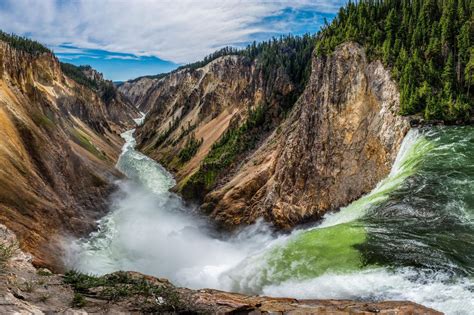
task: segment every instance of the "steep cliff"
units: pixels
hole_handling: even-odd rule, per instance
[[[362,47],[354,43],[342,44],[329,58],[313,55],[311,76],[294,107],[288,97],[296,86],[283,70],[273,74],[272,86],[267,84],[255,66],[239,56],[222,57],[197,70],[182,70],[153,82],[139,85],[144,87],[144,96],[139,96],[138,89],[128,88],[143,108],[151,108],[143,127],[138,130],[138,147],[176,173],[178,181],[177,188],[184,196],[200,202],[201,209],[226,226],[252,223],[259,217],[263,217],[280,227],[287,228],[310,219],[317,219],[327,212],[345,205],[371,190],[389,171],[402,140],[409,127],[407,119],[399,116],[399,92],[387,69],[378,61],[369,62]],[[284,115],[277,115],[280,108],[289,108]]]
[[[118,87],[118,89],[121,93],[125,94],[132,103],[143,112],[148,112],[153,104],[147,100],[147,96],[152,93],[150,91],[159,80],[147,77],[141,77],[133,80],[125,82]]]
[[[148,91],[139,106],[145,110],[149,108],[148,116],[144,125],[137,131],[137,138],[141,149],[152,157],[156,159],[175,172],[179,181],[183,181],[197,171],[202,161],[208,154],[214,144],[232,127],[240,126],[247,118],[252,111],[263,104],[270,110],[275,112],[274,119],[278,119],[278,108],[292,93],[295,89],[294,85],[284,73],[280,72],[271,86],[267,86],[261,70],[256,67],[255,63],[242,56],[223,56],[198,69],[183,69],[157,81]],[[183,158],[183,153],[193,140],[197,143],[196,153]]]
[[[409,127],[407,119],[399,116],[399,96],[396,85],[390,78],[390,73],[377,61],[369,63],[363,50],[358,44],[348,43],[341,46],[328,58],[314,57],[310,81],[288,118],[249,159],[232,179],[206,196],[203,208],[209,209],[213,217],[227,224],[252,223],[259,217],[264,217],[281,227],[290,227],[307,219],[318,219],[326,212],[345,205],[373,189],[378,182],[388,174],[402,140]]]
[[[139,115],[131,104],[114,97],[108,103],[104,102],[96,92],[63,75],[59,61],[49,52],[33,53],[14,48],[5,42],[0,43],[0,221],[16,233],[23,248],[33,253],[37,264],[60,265],[58,251],[54,255],[52,249],[57,247],[58,235],[82,235],[93,228],[96,220],[104,212],[106,196],[110,192],[112,180],[120,175],[113,167],[120,151],[122,141],[119,133],[134,126],[133,119]]]

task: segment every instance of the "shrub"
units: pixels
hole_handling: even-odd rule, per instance
[[[16,243],[5,243],[7,242],[0,244],[0,271],[4,271],[6,263],[11,259],[18,249],[18,244]]]
[[[128,298],[136,298],[134,301],[139,304],[142,311],[147,312],[185,311],[186,307],[181,300],[179,294],[173,286],[169,284],[164,284],[156,285],[147,280],[143,277],[137,276],[131,276],[124,272],[118,272],[99,277],[97,276],[83,274],[75,271],[69,271],[64,276],[64,282],[71,285],[76,293],[73,300],[73,305],[80,308],[79,303],[85,303],[83,295],[87,295],[92,294],[97,297],[110,301],[119,301]]]
[[[196,139],[194,134],[192,134],[188,139],[184,148],[179,152],[178,156],[181,162],[184,163],[190,160],[197,152],[203,141],[203,139],[197,140]]]
[[[71,305],[72,307],[77,308],[81,308],[85,306],[86,305],[86,301],[83,295],[79,293],[75,293],[72,300]]]

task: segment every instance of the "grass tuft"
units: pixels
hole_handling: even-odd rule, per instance
[[[64,276],[64,282],[71,285],[76,293],[82,296],[92,296],[109,301],[118,301],[129,298],[133,298],[137,303],[140,299],[139,306],[143,311],[150,312],[156,312],[181,311],[185,310],[185,306],[180,299],[179,294],[173,286],[168,284],[154,284],[142,277],[131,276],[127,273],[123,272],[118,272],[100,277],[81,273],[76,271],[69,271]]]
[[[86,301],[83,295],[79,293],[75,293],[72,300],[71,305],[72,307],[77,308],[81,308],[85,306],[86,305]]]
[[[7,262],[11,259],[18,249],[18,244],[16,243],[3,243],[1,244],[0,245],[0,271],[1,271],[5,270],[5,266]]]

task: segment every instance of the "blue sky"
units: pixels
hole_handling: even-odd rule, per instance
[[[114,52],[97,49],[82,49],[68,45],[61,45],[58,47],[51,47],[61,61],[78,65],[89,65],[96,69],[104,74],[106,78],[116,81],[122,81],[145,75],[156,74],[171,71],[181,65],[171,61],[167,61],[155,56],[138,56],[133,54]]]
[[[228,45],[243,47],[254,40],[259,41],[283,34],[300,34],[317,32],[326,19],[331,20],[345,0],[328,1],[324,0],[271,1],[261,0],[137,0],[131,1],[117,0],[0,0],[0,29],[36,39],[51,48],[62,61],[78,65],[89,64],[104,74],[106,78],[118,81],[134,78],[139,76],[167,72],[181,65],[199,60],[209,53]]]

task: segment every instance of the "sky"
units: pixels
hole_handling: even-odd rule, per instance
[[[127,0],[0,0],[0,29],[6,32],[29,37],[41,42],[53,50],[60,60],[78,65],[88,64],[102,72],[107,79],[122,81],[144,75],[151,75],[170,71],[181,65],[199,60],[216,50],[226,46],[244,47],[252,41],[260,41],[284,34],[316,33],[324,23],[324,19],[331,20],[346,0],[297,0],[293,1],[271,0]]]

